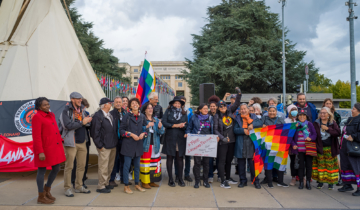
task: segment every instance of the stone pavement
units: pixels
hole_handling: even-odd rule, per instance
[[[177,186],[174,188],[167,186],[168,178],[164,160],[162,165],[163,173],[163,179],[160,183],[161,187],[152,189],[142,192],[134,191],[134,195],[128,195],[123,192],[123,185],[118,186],[109,194],[101,194],[96,192],[97,172],[97,165],[91,165],[89,169],[87,182],[88,188],[92,191],[91,194],[81,194],[75,193],[75,197],[71,198],[67,198],[63,193],[63,170],[61,170],[53,184],[52,189],[52,193],[57,199],[54,205],[40,205],[36,203],[37,197],[36,172],[18,173],[4,173],[0,174],[0,210],[43,209],[90,210],[95,209],[146,210],[195,209],[199,210],[206,209],[306,209],[360,209],[360,197],[351,196],[351,192],[343,193],[338,192],[337,187],[332,191],[325,188],[319,190],[315,188],[317,182],[312,182],[313,189],[309,191],[305,189],[300,190],[295,187],[284,188],[275,186],[272,190],[263,185],[261,190],[256,190],[249,181],[247,187],[241,189],[234,185],[229,189],[220,188],[220,183],[215,181],[209,190],[202,186],[198,189],[193,188],[194,181],[191,183],[187,182],[187,187],[181,187]],[[290,182],[291,178],[288,174],[285,178],[286,183]],[[238,176],[233,173],[232,178],[238,181]],[[133,184],[130,189],[134,190]],[[260,177],[262,180],[263,176],[261,173]],[[234,165],[231,170],[234,171]]]

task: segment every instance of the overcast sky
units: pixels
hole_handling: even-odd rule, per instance
[[[219,4],[222,0],[102,0],[77,0],[74,5],[82,16],[84,20],[94,22],[94,34],[105,41],[105,47],[114,49],[114,54],[123,62],[127,62],[131,65],[139,65],[144,58],[144,52],[148,52],[147,58],[151,61],[182,61],[185,57],[191,59],[193,55],[192,40],[191,34],[200,34],[201,27],[206,23],[206,12],[208,7]],[[321,73],[335,82],[339,79],[345,81],[350,80],[349,23],[345,18],[350,14],[343,0],[288,0],[285,9],[285,25],[290,31],[288,38],[297,44],[297,49],[307,51],[305,62],[314,60]],[[355,33],[357,69],[360,69],[360,23],[358,18],[355,22]],[[265,0],[272,12],[281,14],[281,4],[276,0]],[[355,10],[355,15],[360,16],[360,5]],[[360,77],[358,70],[356,78]]]

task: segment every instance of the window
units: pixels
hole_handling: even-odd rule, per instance
[[[154,70],[162,70],[162,68],[154,68]]]
[[[167,70],[167,68],[163,68],[163,70]]]
[[[176,96],[184,96],[184,91],[176,91]]]
[[[175,74],[175,79],[180,80],[184,79],[183,78],[182,76],[176,75]]]
[[[138,69],[134,69],[134,72],[138,72]]]
[[[170,75],[165,75],[167,76],[161,76],[161,79],[168,80],[170,79]]]
[[[178,82],[178,87],[183,87],[183,86],[182,82]]]
[[[134,79],[137,80],[138,79],[137,75],[136,78],[134,75]]]
[[[138,86],[138,82],[134,82],[134,86]]]

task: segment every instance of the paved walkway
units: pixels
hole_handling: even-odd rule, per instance
[[[92,193],[90,194],[77,194],[72,198],[67,198],[63,193],[63,169],[58,175],[52,187],[52,193],[57,199],[54,205],[38,205],[36,201],[37,199],[36,172],[18,173],[0,173],[0,210],[27,209],[55,209],[78,210],[83,209],[87,210],[94,209],[137,209],[141,210],[150,209],[154,210],[177,209],[245,209],[356,209],[360,209],[360,197],[351,196],[351,192],[343,193],[338,192],[337,187],[332,191],[326,188],[319,190],[315,188],[316,182],[312,183],[313,189],[310,191],[305,189],[300,190],[295,187],[284,188],[275,186],[272,190],[263,185],[261,190],[255,189],[251,183],[246,187],[241,189],[234,185],[229,189],[220,188],[220,183],[215,181],[209,190],[202,186],[198,189],[193,189],[193,183],[187,182],[187,187],[181,187],[177,186],[174,188],[167,186],[168,179],[163,161],[163,180],[160,184],[160,188],[154,188],[142,193],[135,190],[133,195],[128,195],[123,192],[123,185],[120,185],[109,194],[100,194],[96,192],[97,165],[90,166],[88,174],[89,180],[87,184]],[[290,182],[291,177],[287,175],[285,178],[286,183]],[[238,180],[238,176],[234,175],[231,177]],[[264,175],[260,175],[261,180]],[[132,184],[131,189],[135,189]]]

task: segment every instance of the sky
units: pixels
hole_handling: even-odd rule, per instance
[[[114,49],[114,55],[118,57],[121,62],[126,62],[132,65],[139,65],[144,58],[145,51],[147,51],[147,58],[151,61],[182,61],[186,58],[193,59],[192,34],[200,34],[201,28],[207,23],[206,18],[207,8],[220,4],[222,0],[101,0],[76,0],[74,5],[82,16],[85,21],[94,22],[94,34],[104,40],[106,48]],[[287,38],[297,44],[295,49],[306,51],[305,62],[314,61],[320,72],[335,82],[339,80],[350,81],[350,53],[349,22],[345,20],[349,14],[345,1],[337,0],[287,0],[285,11],[285,25],[289,31]],[[360,69],[360,18],[355,21],[355,44],[356,66]],[[281,14],[281,4],[276,0],[265,0],[271,12]],[[356,15],[360,16],[360,5],[354,8]],[[357,71],[357,78],[360,78],[359,71]]]

